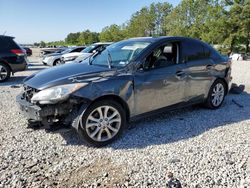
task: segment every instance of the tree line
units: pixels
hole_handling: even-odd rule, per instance
[[[219,45],[219,50],[225,53],[227,51],[232,51],[249,52],[250,34],[250,0],[183,0],[175,7],[167,2],[159,3],[153,3],[140,9],[132,15],[129,21],[120,25],[113,24],[102,29],[100,33],[85,30],[81,32],[73,33],[69,33],[65,39],[66,40],[43,43],[46,45],[88,45],[95,42],[104,41],[118,41],[133,37],[156,36],[168,35],[169,36],[184,36],[201,39],[202,40],[213,45]]]

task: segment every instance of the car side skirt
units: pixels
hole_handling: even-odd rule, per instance
[[[180,102],[180,103],[165,107],[155,110],[141,114],[131,117],[130,116],[130,121],[134,121],[145,118],[151,116],[157,115],[161,113],[167,112],[179,109],[191,106],[191,105],[200,104],[205,102],[204,95],[200,96],[199,96],[187,102]]]

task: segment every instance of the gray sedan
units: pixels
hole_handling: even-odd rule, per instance
[[[180,37],[158,37],[156,38],[139,38],[131,39],[115,43],[109,46],[104,50],[94,55],[83,63],[63,65],[49,70],[44,70],[27,78],[24,83],[24,93],[18,96],[17,100],[20,105],[21,109],[30,121],[35,122],[39,122],[40,124],[53,126],[53,122],[59,122],[66,125],[71,124],[88,144],[96,146],[103,146],[113,141],[119,137],[130,120],[158,113],[164,110],[170,110],[183,107],[194,104],[203,103],[209,108],[216,109],[222,105],[225,97],[230,87],[231,75],[231,61],[222,56],[209,45],[201,41],[195,39]]]

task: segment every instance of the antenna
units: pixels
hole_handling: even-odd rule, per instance
[[[2,34],[5,35],[7,31],[6,31]]]

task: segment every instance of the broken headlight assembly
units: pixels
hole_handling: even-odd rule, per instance
[[[72,93],[87,85],[89,83],[78,83],[74,84],[70,84],[57,86],[46,89],[43,90],[35,94],[34,95],[31,99],[32,104],[33,103],[46,104],[54,104],[60,101],[66,100],[69,96]]]

